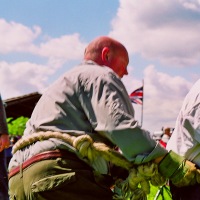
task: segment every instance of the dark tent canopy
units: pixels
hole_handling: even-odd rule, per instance
[[[40,99],[41,96],[42,95],[37,92],[33,93],[32,93],[25,95],[16,97],[4,100],[6,113],[7,118],[9,118],[11,117],[15,119],[22,116],[30,118],[30,117],[35,106],[39,99]]]

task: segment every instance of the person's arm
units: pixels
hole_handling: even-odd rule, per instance
[[[192,184],[196,181],[195,178],[197,171],[194,164],[177,154],[171,151],[169,152],[158,143],[151,137],[149,132],[142,129],[137,124],[134,118],[134,111],[133,109],[127,93],[121,81],[113,76],[110,77],[110,79],[106,78],[102,81],[99,75],[99,79],[96,79],[91,88],[85,88],[85,91],[93,89],[92,96],[87,94],[82,94],[81,97],[86,97],[81,100],[83,107],[88,116],[88,118],[94,126],[94,130],[98,132],[103,136],[110,140],[112,143],[117,145],[126,159],[135,164],[144,164],[148,162],[157,162],[159,171],[162,175],[171,180],[175,184],[179,186],[183,186]],[[100,86],[98,87],[97,82]]]
[[[1,95],[0,97],[0,152],[4,150],[4,149],[9,147],[10,143],[8,132],[8,129],[6,119],[6,115],[5,110],[2,99],[1,100]]]
[[[150,161],[167,153],[167,150],[163,148],[152,139],[149,132],[140,128],[137,122],[134,117],[134,110],[129,97],[125,88],[121,80],[116,77],[113,73],[107,73],[105,68],[105,74],[101,72],[103,68],[100,68],[100,73],[98,70],[98,76],[94,73],[94,80],[91,79],[89,83],[80,82],[85,85],[83,85],[79,95],[82,106],[88,119],[93,127],[93,129],[107,139],[120,148],[122,152],[126,159],[135,164],[141,164]]]

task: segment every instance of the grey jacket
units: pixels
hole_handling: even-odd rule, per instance
[[[67,72],[46,90],[40,99],[35,108],[30,119],[27,123],[27,126],[23,137],[26,137],[31,134],[42,130],[46,131],[47,130],[63,132],[75,132],[76,134],[85,133],[91,133],[105,139],[110,142],[119,147],[123,154],[128,160],[138,164],[149,161],[157,157],[165,154],[167,151],[154,141],[150,136],[149,132],[143,130],[139,127],[137,122],[134,118],[134,110],[125,87],[119,77],[109,68],[105,66],[100,66],[91,61],[89,61],[78,66]],[[14,156],[13,163],[11,159],[10,167],[13,166],[15,161],[18,163],[31,156],[42,151],[59,148],[67,148],[73,150],[73,148],[61,141],[55,139],[51,139],[47,141],[39,142],[26,148],[26,153],[18,152]],[[100,162],[96,168],[101,168],[103,162]],[[100,169],[98,170],[105,174],[106,169]]]
[[[167,144],[167,148],[168,150],[172,150],[177,153],[181,155],[186,157],[189,160],[195,163],[200,167],[200,78],[193,86],[189,92],[186,96],[184,100],[180,111],[178,117],[176,121],[175,128],[171,137],[168,143]]]

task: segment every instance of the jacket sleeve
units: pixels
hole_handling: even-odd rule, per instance
[[[82,104],[85,111],[95,131],[99,133],[108,139],[114,144],[118,146],[121,150],[124,156],[130,161],[134,162],[135,164],[139,164],[150,161],[156,158],[166,154],[167,150],[163,148],[156,141],[152,139],[150,133],[140,127],[134,117],[134,110],[130,100],[127,92],[123,84],[119,78],[114,75],[115,74],[110,73],[110,75],[102,76],[97,78],[91,83],[86,85],[82,94]]]
[[[0,96],[0,135],[3,134],[8,134],[8,129],[6,119],[6,114],[2,99],[1,98],[1,94]]]

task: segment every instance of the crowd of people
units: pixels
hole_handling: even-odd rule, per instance
[[[101,36],[91,41],[84,51],[83,62],[65,73],[45,91],[35,107],[31,117],[27,123],[23,136],[13,147],[13,154],[8,166],[9,180],[9,187],[7,187],[7,177],[5,173],[5,189],[0,187],[4,195],[9,190],[9,196],[11,200],[52,200],[56,198],[60,200],[66,199],[71,200],[112,200],[114,195],[112,187],[117,178],[121,178],[120,173],[113,175],[112,171],[115,165],[121,168],[126,164],[128,169],[133,166],[145,166],[151,163],[158,167],[159,175],[171,181],[173,200],[189,200],[183,195],[175,195],[177,191],[181,193],[186,187],[190,193],[190,199],[200,200],[200,196],[198,192],[200,179],[200,173],[198,169],[200,165],[200,155],[198,150],[200,127],[200,97],[199,92],[200,80],[194,88],[186,98],[183,107],[177,120],[173,134],[166,128],[162,139],[159,143],[152,138],[150,133],[139,126],[134,116],[134,110],[125,87],[121,80],[128,72],[129,55],[124,45],[112,38],[105,36]],[[7,149],[10,143],[2,138],[9,138],[4,115],[1,119],[0,130],[1,137],[0,150]],[[111,154],[115,148],[120,149],[120,153]],[[120,161],[111,157],[115,155],[119,156]],[[4,199],[8,199],[7,195]]]

